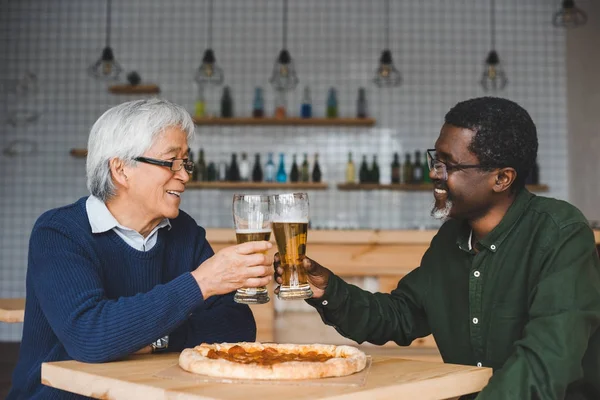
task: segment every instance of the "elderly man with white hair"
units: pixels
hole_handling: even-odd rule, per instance
[[[194,165],[188,158],[189,144],[194,135],[193,120],[184,108],[164,100],[154,99],[128,102],[109,109],[94,123],[89,136],[87,166],[87,184],[91,194],[69,205],[48,211],[38,219],[31,234],[28,264],[24,329],[19,359],[13,375],[13,386],[8,398],[74,398],[78,396],[41,385],[40,370],[42,362],[74,359],[85,362],[104,362],[121,358],[137,352],[177,351],[205,342],[255,341],[256,325],[248,306],[234,303],[233,292],[240,287],[261,287],[271,280],[272,257],[261,254],[272,246],[269,242],[250,242],[226,248],[215,254],[205,237],[205,230],[178,207]]]

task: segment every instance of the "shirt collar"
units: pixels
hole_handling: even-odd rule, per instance
[[[98,198],[90,194],[86,202],[86,210],[89,222],[93,233],[99,233],[106,232],[117,227],[123,230],[131,230],[133,229],[120,225],[111,213],[104,202]],[[154,230],[167,226],[171,230],[171,224],[169,218],[164,218]]]
[[[487,235],[478,242],[481,246],[493,252],[496,252],[528,207],[530,201],[536,196],[524,188],[517,193],[515,199],[498,225]],[[459,248],[465,251],[472,252],[471,243],[472,230],[466,221],[459,227],[459,234],[456,242]]]

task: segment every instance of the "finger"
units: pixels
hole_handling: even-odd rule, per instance
[[[273,257],[274,257],[274,262],[275,264],[279,264],[280,262],[280,257],[279,252],[276,252]]]
[[[256,253],[264,252],[272,248],[272,243],[265,241],[250,241],[252,242],[247,242],[234,246],[235,250],[238,254],[246,255]]]
[[[249,287],[251,288],[264,286],[268,285],[271,281],[271,279],[272,279],[270,275],[258,278],[248,278],[245,282],[243,286],[244,287]]]
[[[241,276],[246,279],[256,278],[260,278],[269,277],[270,280],[271,278],[270,267],[262,265],[257,265],[259,266],[254,266],[246,268],[244,268],[244,274]]]
[[[277,295],[279,294],[280,290],[280,286],[277,286],[274,290],[274,294]],[[281,284],[281,282],[277,282],[280,284]]]

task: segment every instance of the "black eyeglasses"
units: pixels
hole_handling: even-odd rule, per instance
[[[495,166],[482,164],[448,164],[436,158],[436,149],[427,149],[427,160],[429,169],[434,171],[437,176],[444,180],[448,180],[448,171],[467,169],[478,168],[484,169],[489,168],[500,168]]]
[[[172,172],[176,172],[184,168],[188,174],[192,174],[194,170],[194,162],[187,159],[175,159],[171,161],[160,160],[151,158],[143,157],[137,157],[133,160],[154,165],[169,167]]]

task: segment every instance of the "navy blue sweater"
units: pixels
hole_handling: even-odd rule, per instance
[[[233,302],[233,294],[212,297],[204,301],[199,287],[190,273],[214,253],[205,238],[205,231],[187,214],[181,211],[178,217],[171,220],[172,229],[160,229],[156,245],[148,252],[141,252],[129,246],[113,231],[93,235],[86,213],[85,197],[73,204],[46,212],[38,219],[31,234],[26,285],[26,302],[23,334],[18,363],[13,373],[12,389],[7,399],[68,399],[82,397],[41,385],[41,363],[46,362],[73,359],[90,363],[100,363],[122,358],[166,335],[170,336],[169,351],[178,351],[205,342],[220,342],[255,341],[256,327],[250,308]]]

